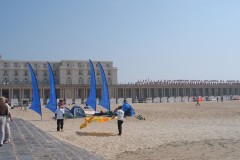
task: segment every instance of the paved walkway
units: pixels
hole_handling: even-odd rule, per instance
[[[63,142],[44,132],[37,128],[29,122],[19,119],[15,119],[10,123],[11,131],[11,143],[2,145],[4,146],[0,148],[0,159],[3,160],[60,160],[103,160],[103,158],[95,155],[89,152],[84,149],[79,148],[67,143]]]

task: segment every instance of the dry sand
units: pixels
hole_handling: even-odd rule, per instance
[[[53,118],[55,115],[43,107],[43,121],[40,116],[31,110],[24,111],[19,109],[15,109],[11,110],[14,117],[25,119],[44,131],[61,140],[66,141],[108,159],[126,159],[133,160],[137,159],[146,160],[156,160],[197,159],[231,159],[240,159],[240,101],[233,101],[231,102],[204,102],[196,108],[195,103],[177,103],[155,104],[131,104],[136,111],[136,115],[142,115],[147,120],[139,120],[135,117],[130,117],[126,118],[123,124],[123,132],[122,136],[117,136],[117,121],[113,120],[105,123],[92,123],[85,128],[80,130],[79,126],[84,122],[84,119],[65,119],[64,132],[56,132],[56,122]],[[116,106],[112,106],[114,109]]]

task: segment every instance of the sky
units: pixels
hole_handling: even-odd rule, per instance
[[[114,65],[118,70],[118,83],[134,82],[147,79],[156,80],[240,80],[240,73],[238,73],[240,66],[240,23],[239,19],[240,15],[240,0],[0,0],[0,53],[5,60],[49,61],[72,60],[112,61]]]

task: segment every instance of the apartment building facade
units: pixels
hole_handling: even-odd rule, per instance
[[[42,98],[46,101],[50,95],[49,76],[47,63],[46,61],[32,61],[6,60],[0,59],[0,96],[4,96],[10,99],[19,99],[21,102],[21,99],[29,99],[31,102],[32,96],[31,75],[28,67],[28,63],[31,64],[36,76],[38,83],[40,98]],[[90,82],[90,72],[89,61],[77,60],[63,60],[61,61],[57,61],[47,62],[51,65],[54,74],[56,87],[57,97],[60,98],[81,98],[85,99],[89,94]],[[109,85],[117,85],[117,68],[113,66],[113,61],[100,61],[103,67],[106,77],[107,81]],[[101,78],[100,71],[98,67],[98,61],[92,61],[95,69],[96,79],[97,88],[98,86],[97,95],[101,94],[100,87],[101,89]]]

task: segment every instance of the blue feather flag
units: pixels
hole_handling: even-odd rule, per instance
[[[99,104],[100,105],[109,111],[110,111],[110,102],[109,95],[108,86],[106,78],[105,73],[101,64],[98,62],[99,68],[100,68],[102,83],[102,96],[100,101]]]
[[[57,103],[56,94],[55,81],[54,76],[51,65],[48,63],[49,78],[50,82],[49,80],[50,84],[50,96],[49,101],[46,106],[46,108],[47,108],[51,111],[55,113],[55,112],[57,108]]]
[[[31,106],[28,108],[31,109],[36,112],[40,115],[42,116],[42,113],[41,106],[39,93],[37,81],[34,71],[31,65],[28,62],[28,66],[31,74],[32,87],[33,97]]]
[[[91,60],[89,58],[90,67],[91,77],[90,88],[90,92],[89,96],[86,101],[85,104],[90,107],[95,111],[96,111],[96,86],[95,73],[93,64]]]

